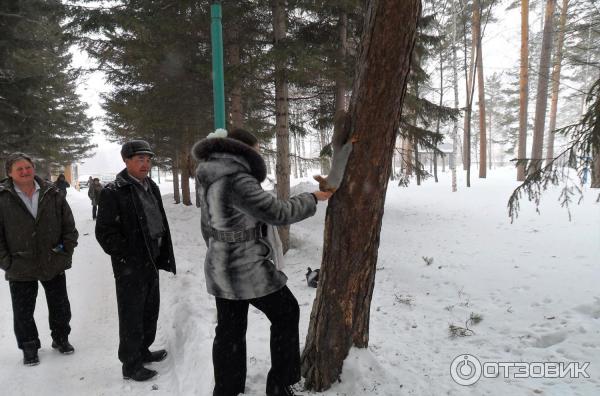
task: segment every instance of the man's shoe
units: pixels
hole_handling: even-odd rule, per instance
[[[158,362],[162,361],[166,358],[168,354],[166,350],[163,349],[152,352],[148,351],[143,357],[142,359],[144,363]]]
[[[124,365],[122,370],[123,378],[127,380],[131,379],[137,381],[146,381],[152,378],[157,375],[157,371],[148,369],[140,365],[131,369],[127,369]]]
[[[74,348],[69,342],[66,338],[65,340],[53,340],[52,344],[52,348],[57,349],[62,354],[71,354],[74,352]]]
[[[23,352],[24,356],[23,360],[23,364],[29,366],[34,366],[39,364],[40,363],[38,355],[38,351],[37,346],[33,347],[27,347],[23,346]]]
[[[283,386],[277,385],[273,385],[275,386],[268,386],[267,389],[267,396],[302,396],[302,395],[296,393],[291,385]]]

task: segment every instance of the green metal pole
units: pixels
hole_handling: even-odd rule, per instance
[[[225,106],[224,83],[223,50],[222,25],[221,21],[222,15],[222,10],[220,2],[214,2],[211,6],[211,32],[212,54],[213,99],[214,103],[214,125],[215,129],[225,129]]]

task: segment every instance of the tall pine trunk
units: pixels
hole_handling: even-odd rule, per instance
[[[553,15],[555,6],[555,0],[548,0],[546,6],[541,55],[540,56],[540,62],[536,100],[536,105],[531,159],[532,163],[529,169],[530,174],[541,169],[543,158],[543,148],[545,121],[546,115],[548,91],[550,62],[552,46]]]
[[[559,33],[552,74],[552,89],[551,106],[549,118],[548,136],[546,154],[547,165],[551,162],[554,157],[554,146],[558,99],[559,95],[560,81],[561,67],[563,52],[563,46],[564,40],[568,6],[569,0],[563,0],[560,19]]]
[[[240,55],[239,34],[239,30],[236,26],[232,26],[226,30],[226,33],[230,39],[230,43],[228,46],[228,66],[232,67],[234,72],[231,79],[232,86],[230,96],[231,103],[230,108],[230,122],[232,129],[243,127],[243,116],[242,93],[242,80],[239,74],[239,69],[241,62]]]
[[[589,49],[586,54],[585,64],[584,69],[582,86],[584,91],[588,89],[588,78],[590,74],[590,64],[592,53]],[[589,19],[588,24],[588,32],[587,39],[584,45],[588,48],[592,48],[592,32],[594,24],[591,13]],[[581,95],[581,103],[579,115],[581,117],[586,109],[586,99],[587,95]]]
[[[179,184],[179,156],[180,155],[176,154],[172,161],[173,186],[174,200],[175,204],[179,204],[181,202]]]
[[[488,130],[487,151],[488,151],[487,155],[488,167],[490,171],[492,168],[492,121],[494,108],[490,104],[490,108],[488,114],[489,119],[488,124]]]
[[[481,18],[481,8],[479,0],[474,0],[473,5],[473,17],[472,38],[475,42],[476,52],[476,62],[478,86],[479,123],[479,138],[480,142],[479,157],[479,178],[486,178],[486,173],[487,157],[486,159],[487,147],[486,118],[484,80],[483,68],[482,49]]]
[[[529,31],[528,26],[529,4],[529,0],[521,0],[521,40],[520,63],[519,90],[520,97],[519,104],[519,124],[517,176],[518,181],[525,181],[525,164],[527,144],[527,128],[528,106],[528,66],[529,60],[528,41]]]
[[[464,64],[466,80],[466,100],[468,105],[472,104],[472,91],[471,87],[473,83],[472,79],[475,59],[475,51],[473,47],[474,40],[472,39],[471,53],[469,59],[469,67],[467,70],[467,64],[466,60],[467,56],[467,49],[466,34],[467,36],[466,27],[466,22],[464,25],[464,54],[465,60]],[[469,173],[470,171],[470,163],[471,159],[470,154],[470,145],[471,137],[470,133],[471,127],[471,117],[467,118],[465,114],[463,129],[463,169]]]
[[[441,107],[443,104],[444,82],[443,81],[443,53],[440,47],[439,59],[440,73],[440,91],[439,106]],[[437,165],[437,153],[433,149],[433,161],[434,175],[434,179],[436,183],[438,182]],[[440,124],[441,122],[439,116],[436,123],[436,133],[440,133]]]
[[[471,125],[472,107],[474,84],[472,72],[475,70],[474,65],[474,50],[471,51],[470,68],[467,68],[467,34],[466,23],[463,23],[464,64],[466,91],[466,106],[464,122],[463,151],[463,162],[466,172],[466,186],[470,188],[471,154]]]
[[[299,178],[299,152],[298,137],[295,133],[291,135],[291,140],[293,151],[293,166],[294,178],[297,179]]]
[[[454,102],[454,108],[458,110],[459,104],[458,79],[458,70],[457,47],[456,43],[457,41],[457,10],[456,6],[457,0],[454,0],[453,5],[453,21],[452,44],[452,64],[453,80]],[[457,192],[457,175],[456,171],[457,165],[458,135],[458,121],[456,118],[453,123],[451,164],[450,164],[452,176],[452,192]]]
[[[317,295],[314,303],[304,352],[302,358],[302,370],[307,388],[319,391],[329,388],[339,378],[344,360],[353,345],[362,348],[367,347],[369,338],[369,315],[375,275],[384,204],[396,134],[398,129],[420,8],[420,0],[405,0],[401,8],[395,0],[373,0],[368,2],[356,77],[344,130],[353,132],[357,141],[350,156],[341,185],[329,203],[325,223],[323,258]]]
[[[181,184],[182,196],[182,203],[187,206],[192,205],[191,199],[190,188],[190,155],[188,149],[184,149],[180,155]]]
[[[419,156],[419,146],[416,135],[413,139],[412,145],[414,150],[414,158],[415,172],[417,184],[419,187],[421,184],[421,173],[424,168],[421,163],[421,160]]]
[[[591,188],[600,188],[600,144],[597,140],[596,143],[592,148],[591,153],[592,157],[591,172]],[[595,101],[596,110],[596,114],[595,123],[593,129],[593,133],[596,137],[600,135],[600,99]]]
[[[591,178],[591,188],[600,188],[600,147],[592,150]],[[596,119],[600,120],[600,116]],[[600,121],[596,122],[600,124]]]
[[[288,118],[288,90],[287,75],[285,65],[285,61],[277,60],[275,66],[275,110],[277,158],[276,162],[277,198],[284,200],[289,199],[290,193],[290,152]],[[279,50],[286,35],[286,23],[287,17],[286,4],[285,0],[272,0],[271,5],[272,9],[274,48]],[[278,229],[283,248],[284,254],[289,248],[289,226],[280,226]]]
[[[408,177],[412,176],[414,169],[415,164],[413,162],[413,147],[410,137],[405,137],[407,138],[403,138],[402,146],[403,160],[403,164],[405,171],[405,175]]]

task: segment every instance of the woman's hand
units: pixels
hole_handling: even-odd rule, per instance
[[[317,191],[313,192],[313,194],[319,202],[320,201],[325,201],[329,199],[333,194],[333,192],[325,191]]]

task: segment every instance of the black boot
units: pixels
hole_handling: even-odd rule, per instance
[[[22,348],[24,356],[23,360],[23,364],[29,366],[34,366],[40,363],[38,355],[38,346],[36,341],[27,342],[23,343]]]
[[[52,348],[57,349],[60,353],[65,354],[72,354],[74,351],[74,347],[69,343],[68,339],[62,339],[58,340],[53,340],[52,344]]]
[[[163,349],[152,352],[149,351],[143,355],[143,362],[145,363],[158,362],[162,361],[166,358],[168,354],[166,350]]]
[[[295,393],[293,387],[290,385],[280,385],[274,384],[276,385],[267,385],[267,391],[266,389],[267,396],[303,396],[300,394]]]
[[[130,379],[137,381],[145,381],[150,379],[157,375],[157,371],[148,369],[140,364],[130,368],[124,365],[122,369],[123,378],[127,380]]]

